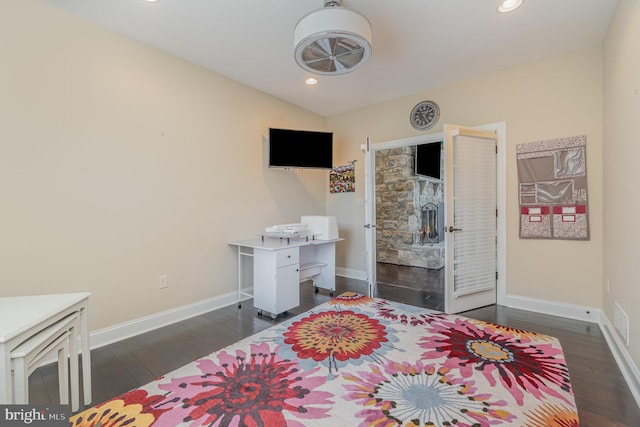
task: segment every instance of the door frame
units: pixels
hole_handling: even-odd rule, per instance
[[[506,122],[497,122],[473,127],[481,129],[495,131],[497,136],[496,172],[497,186],[497,206],[498,210],[497,223],[497,270],[498,276],[496,286],[496,298],[497,304],[502,305],[506,304],[507,296],[506,288],[507,278],[506,223],[507,212],[506,207]],[[373,152],[373,166],[375,169],[375,152],[383,150],[397,148],[431,142],[444,141],[444,132],[438,132],[406,138],[386,141],[375,143],[370,143],[369,147]],[[366,185],[373,190],[370,198],[365,198],[365,209],[373,209],[374,214],[376,209],[375,194],[375,171],[365,172]],[[365,143],[361,146],[363,153],[366,149]],[[372,249],[365,248],[365,254]],[[445,256],[445,263],[448,261]]]

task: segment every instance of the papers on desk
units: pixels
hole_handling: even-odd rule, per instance
[[[269,226],[265,228],[265,235],[271,237],[287,238],[308,237],[319,240],[334,240],[339,238],[336,216],[316,216],[301,216],[301,223],[292,223]]]
[[[289,224],[281,224],[277,225],[269,226],[265,228],[265,233],[267,236],[278,237],[296,237],[307,234],[307,228],[306,224],[298,223],[291,223]]]

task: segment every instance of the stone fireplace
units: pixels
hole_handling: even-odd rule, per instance
[[[410,146],[378,151],[376,155],[376,206],[377,260],[384,263],[438,269],[444,267],[444,218],[442,181],[418,176],[414,172],[414,162],[415,146]]]

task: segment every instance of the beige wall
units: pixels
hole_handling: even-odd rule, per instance
[[[602,46],[550,58],[423,93],[325,119],[203,69],[94,26],[35,0],[5,0],[0,6],[0,31],[3,65],[0,69],[0,150],[0,192],[3,201],[0,228],[0,296],[89,290],[93,292],[91,326],[93,330],[232,291],[235,286],[235,252],[225,242],[257,234],[266,224],[295,221],[300,215],[324,213],[338,216],[341,236],[337,265],[352,273],[364,272],[364,164],[360,146],[367,136],[377,143],[421,134],[409,127],[408,112],[419,100],[433,99],[441,106],[441,118],[434,131],[440,131],[442,123],[473,125],[503,121],[507,123],[507,294],[600,308],[603,296],[603,115]],[[608,226],[623,239],[605,240],[605,277],[611,278],[611,294],[603,297],[610,318],[613,300],[622,301],[636,326],[640,321],[625,301],[638,301],[637,287],[632,286],[639,268],[633,257],[638,238],[622,228],[632,223],[632,210],[614,208],[634,202],[622,199],[635,177],[630,150],[636,150],[637,130],[638,97],[629,97],[639,66],[627,68],[638,33],[638,4],[624,0],[606,44],[606,143]],[[587,134],[591,238],[589,242],[519,240],[515,146],[520,143],[583,134]],[[334,163],[340,165],[356,159],[356,193],[327,194],[326,171],[290,172],[265,168],[264,138],[269,126],[331,130],[335,132]],[[169,289],[158,290],[158,275],[168,274]],[[623,147],[616,155],[610,154],[615,146]],[[637,341],[633,352],[638,361]]]
[[[225,243],[230,240],[248,238],[274,223],[292,222],[305,214],[323,214],[326,208],[327,171],[295,172],[267,169],[262,142],[270,126],[315,129],[323,129],[325,119],[163,53],[102,29],[35,0],[3,0],[0,4],[0,134],[0,196],[2,200],[0,228],[0,296],[81,291],[92,291],[90,327],[94,330],[233,291],[236,285],[235,251]],[[167,273],[169,288],[160,291],[157,277]]]
[[[639,51],[640,31],[640,2],[633,0],[621,0],[610,25],[604,46],[604,172],[604,212],[605,216],[604,263],[604,278],[610,282],[610,291],[603,291],[604,310],[608,318],[613,321],[613,307],[616,302],[630,316],[630,344],[628,350],[637,368],[640,364],[640,312],[637,307],[640,300],[640,225],[637,218],[640,211],[640,199],[637,195],[637,186],[640,181],[640,59]]]
[[[449,86],[352,112],[328,118],[327,127],[337,133],[340,144],[335,156],[337,162],[363,158],[360,146],[368,135],[374,143],[419,135],[410,126],[408,117],[411,108],[422,99],[436,100],[441,109],[441,119],[432,131],[441,132],[443,123],[474,125],[505,121],[507,129],[507,294],[592,307],[600,307],[602,283],[602,52],[601,45],[590,48],[490,74]],[[591,241],[566,241],[520,240],[518,236],[517,174],[515,158],[516,144],[583,134],[587,135],[587,158]],[[365,271],[364,242],[364,161],[359,161],[356,168],[357,192],[353,194],[328,195],[328,212],[339,216],[341,229],[345,227],[346,240],[339,248],[338,264],[354,271]]]

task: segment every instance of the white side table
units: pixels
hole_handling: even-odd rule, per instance
[[[85,406],[91,403],[91,363],[88,324],[88,300],[91,293],[74,293],[10,297],[0,297],[0,404],[13,404],[13,394],[11,372],[11,352],[26,340],[69,315],[77,313],[80,320],[79,335],[82,343],[77,349],[76,354],[69,355],[76,358],[82,353],[82,372],[84,399]],[[78,363],[71,363],[71,381],[79,381]],[[75,391],[76,396],[72,396],[72,401],[79,401],[78,390],[76,386]],[[72,339],[77,339],[74,332]],[[75,342],[69,347],[76,347]]]

